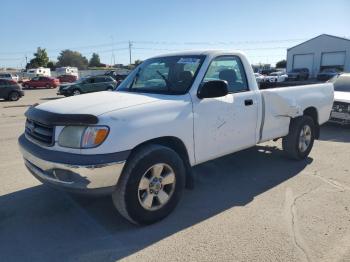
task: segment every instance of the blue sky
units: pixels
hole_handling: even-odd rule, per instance
[[[189,49],[240,49],[246,52],[253,63],[273,63],[286,57],[286,48],[323,33],[341,36],[350,37],[350,0],[315,1],[311,0],[277,1],[268,0],[262,1],[245,0],[240,1],[228,0],[206,1],[202,0],[150,1],[133,0],[123,1],[102,0],[98,1],[69,1],[65,0],[53,1],[34,0],[30,1],[13,1],[3,0],[1,6],[0,67],[5,66],[17,67],[24,64],[24,57],[32,58],[32,54],[38,46],[46,48],[51,59],[55,60],[60,50],[68,48],[79,51],[89,59],[94,51],[100,54],[102,62],[109,64],[113,61],[112,54],[113,48],[116,63],[128,63],[129,58],[127,41],[133,41],[132,59],[144,59],[156,54]]]

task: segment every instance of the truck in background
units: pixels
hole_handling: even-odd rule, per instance
[[[38,67],[40,68],[28,69],[27,71],[25,75],[26,75],[26,77],[30,78],[30,79],[34,77],[41,76],[51,77],[51,72],[50,68]]]

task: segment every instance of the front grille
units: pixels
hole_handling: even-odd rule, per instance
[[[338,112],[342,112],[347,113],[345,112],[350,112],[350,104],[342,102],[334,102],[333,107],[333,111]]]
[[[29,139],[44,145],[47,146],[52,146],[54,141],[54,128],[40,123],[29,119],[26,120],[25,130],[25,134]]]

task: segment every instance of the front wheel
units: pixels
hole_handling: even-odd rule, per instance
[[[304,159],[308,156],[312,149],[315,137],[315,124],[312,118],[308,116],[302,116],[291,120],[289,130],[289,134],[283,138],[282,143],[283,149],[289,158],[299,160]]]
[[[132,223],[139,224],[151,224],[164,218],[172,212],[181,198],[185,184],[185,167],[183,161],[176,152],[169,148],[154,144],[145,146],[132,155],[123,171],[122,175],[115,191],[112,195],[113,202],[119,213]]]

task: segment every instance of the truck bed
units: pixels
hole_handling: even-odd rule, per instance
[[[304,110],[311,107],[317,110],[318,116],[318,124],[320,125],[328,121],[333,101],[333,86],[330,82],[323,84],[317,84],[294,86],[289,86],[263,90],[260,91],[262,95],[262,108],[263,108],[260,132],[260,142],[261,142],[273,139],[277,137],[282,137],[288,134],[288,131],[290,119],[303,115]]]

